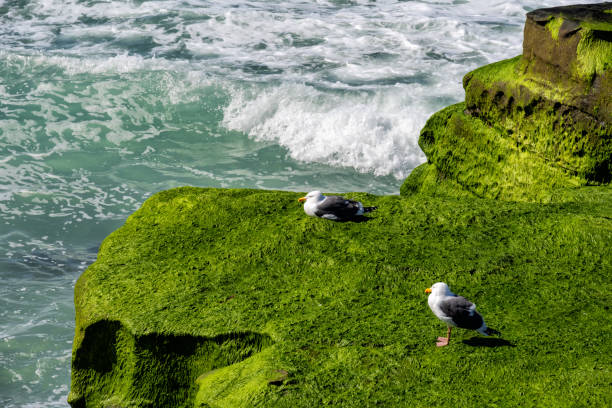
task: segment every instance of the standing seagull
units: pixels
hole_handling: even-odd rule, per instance
[[[502,334],[497,331],[487,327],[482,317],[476,310],[476,306],[465,298],[457,295],[451,292],[447,284],[443,282],[439,282],[424,291],[430,294],[428,298],[428,304],[433,313],[448,326],[447,337],[438,337],[438,341],[436,345],[439,347],[448,345],[450,340],[452,326],[468,329],[475,330],[486,336],[493,334]]]
[[[352,200],[339,196],[325,196],[319,191],[311,191],[306,196],[298,199],[299,202],[305,202],[304,207],[305,213],[310,216],[315,216],[332,220],[339,221],[346,220],[357,217],[377,209],[377,207],[364,207],[361,202]]]

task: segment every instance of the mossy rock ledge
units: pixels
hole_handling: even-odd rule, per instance
[[[524,203],[448,195],[374,196],[360,192],[345,195],[379,207],[365,222],[337,222],[305,216],[296,192],[182,188],[157,193],[101,244],[97,260],[78,279],[75,291],[76,322],[69,403],[74,407],[368,407],[497,406],[588,407],[612,405],[610,385],[612,361],[609,310],[612,228],[612,187],[603,186],[572,189],[573,198],[557,204]],[[434,340],[446,330],[428,309],[425,288],[442,279],[475,302],[490,326],[502,331],[504,338],[483,338],[472,332],[457,330],[450,346],[437,349]]]
[[[433,115],[422,129],[419,144],[429,160],[413,172],[402,186],[402,194],[435,191],[445,184],[477,196],[511,200],[548,202],[562,199],[563,188],[610,183],[612,173],[612,2],[541,9],[528,13],[524,31],[523,55],[488,65],[467,74],[464,78],[465,102],[448,107]]]

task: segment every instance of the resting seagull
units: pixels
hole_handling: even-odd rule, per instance
[[[305,213],[310,216],[315,216],[332,220],[339,221],[346,220],[357,217],[377,209],[377,207],[364,207],[361,202],[352,200],[339,196],[325,196],[319,191],[312,191],[297,200],[301,202],[305,202],[304,207]]]
[[[436,345],[439,347],[448,345],[450,339],[452,326],[456,327],[475,330],[486,336],[493,334],[502,334],[497,331],[487,327],[482,317],[476,310],[476,306],[465,298],[452,293],[446,283],[439,282],[424,291],[429,294],[428,301],[429,307],[438,318],[448,325],[447,337],[438,337],[438,341]]]

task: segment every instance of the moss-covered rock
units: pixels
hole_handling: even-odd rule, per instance
[[[444,189],[405,197],[346,194],[379,208],[368,221],[339,223],[306,216],[297,200],[299,193],[271,191],[182,188],[155,194],[101,245],[98,258],[79,278],[75,292],[76,319],[70,400],[72,407],[338,407],[399,406],[425,407],[451,405],[456,407],[533,405],[551,407],[611,405],[609,388],[612,348],[607,297],[610,292],[612,188],[585,187],[573,190],[563,204],[518,203],[444,194]],[[503,339],[488,340],[458,329],[450,346],[443,350],[435,347],[435,338],[446,330],[429,310],[424,289],[440,279],[475,302],[491,326],[503,332]]]
[[[410,176],[402,185],[400,189],[400,194],[404,196],[415,194],[425,194],[432,197],[450,195],[456,197],[477,197],[477,195],[464,188],[455,181],[449,178],[436,167],[428,163],[423,163],[412,171]]]
[[[463,83],[466,93],[465,104],[448,108],[434,115],[422,130],[420,144],[432,165],[448,178],[478,195],[515,200],[548,200],[555,188],[588,184],[609,183],[612,175],[612,56],[612,2],[603,4],[542,9],[528,13],[525,28],[523,55],[482,67],[465,75]],[[413,177],[409,184],[417,183]]]
[[[465,104],[461,103],[445,108],[429,119],[422,131],[419,144],[436,170],[439,179],[450,179],[453,183],[480,197],[521,201],[530,201],[547,202],[562,199],[566,188],[579,186],[586,183],[583,179],[569,174],[562,168],[554,165],[526,147],[518,138],[508,138],[503,128],[487,125],[481,120],[465,113]],[[403,185],[414,184],[412,175]],[[423,192],[434,187],[420,187],[418,191]],[[422,180],[426,184],[431,184],[431,180]],[[401,191],[406,192],[406,187]]]

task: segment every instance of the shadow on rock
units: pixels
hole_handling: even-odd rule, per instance
[[[356,216],[354,217],[344,219],[336,220],[334,221],[337,222],[343,223],[347,222],[358,223],[367,222],[372,220],[373,219],[365,216]]]
[[[498,338],[473,337],[462,341],[464,344],[475,347],[516,347],[516,345],[506,340]]]

